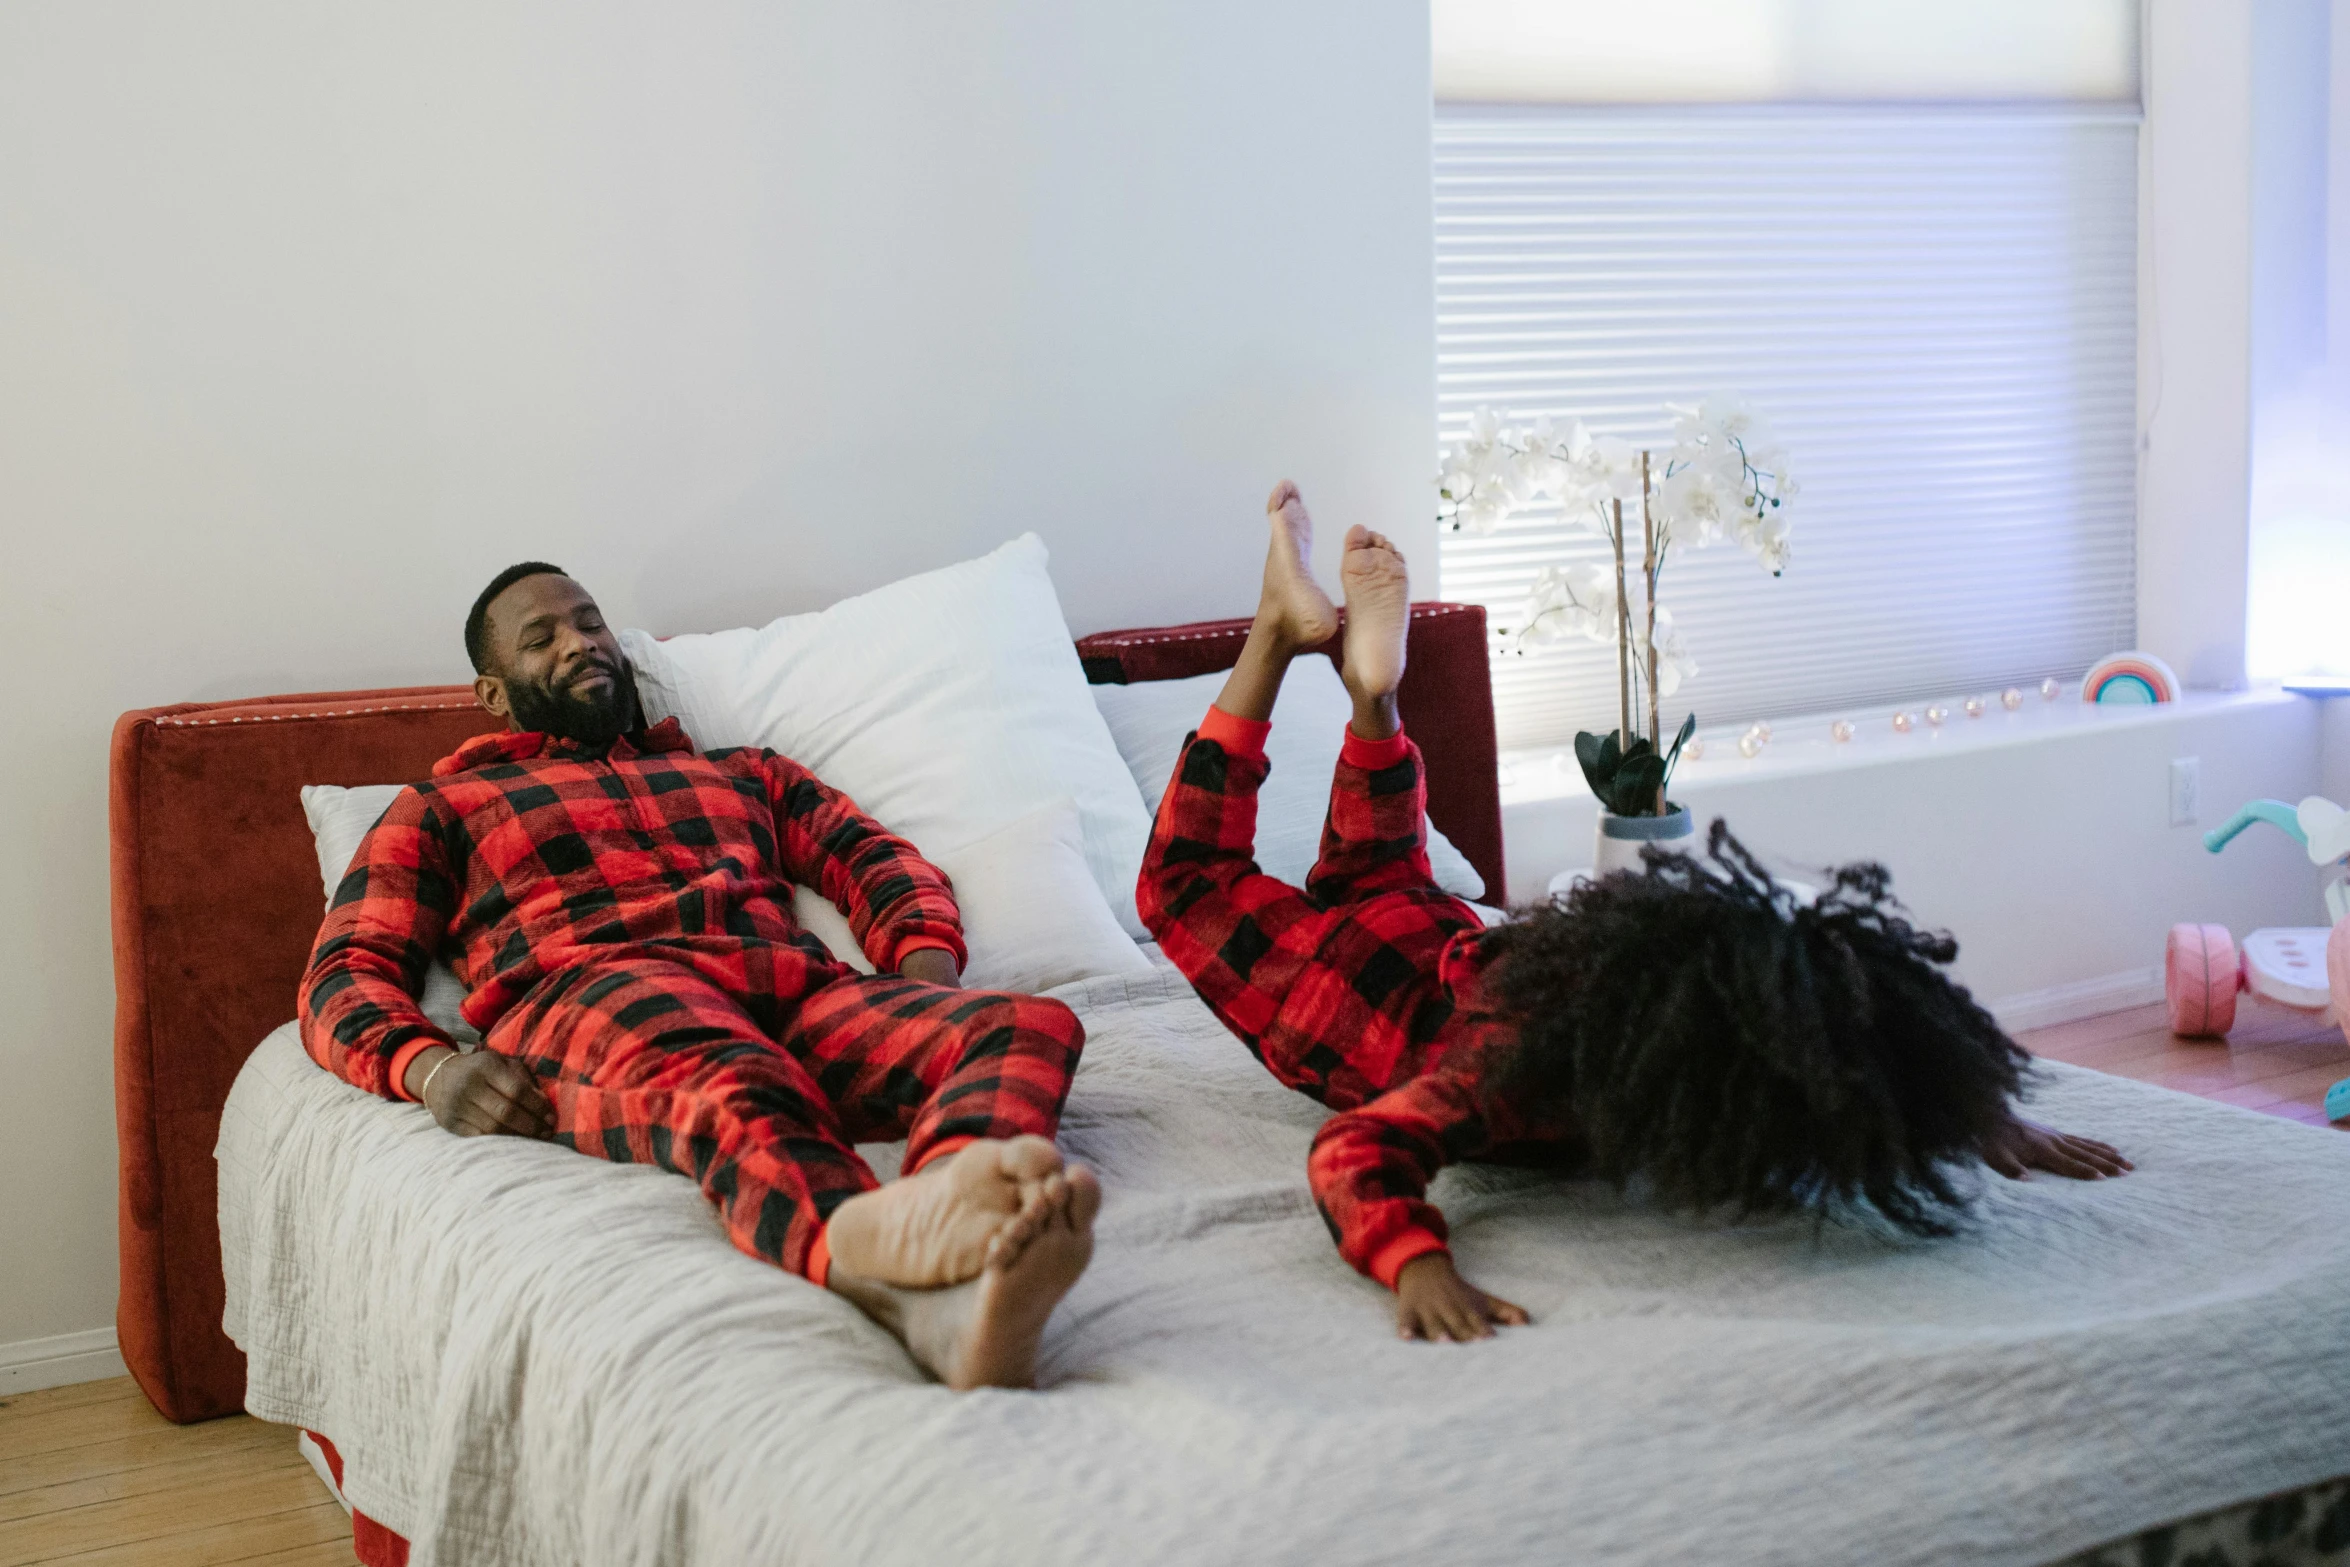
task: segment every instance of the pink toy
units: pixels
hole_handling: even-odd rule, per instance
[[[2332,927],[2263,928],[2247,935],[2240,951],[2223,925],[2186,923],[2173,926],[2165,947],[2165,989],[2172,1032],[2185,1037],[2224,1037],[2234,1025],[2237,994],[2247,990],[2267,1001],[2339,1025],[2350,1019],[2350,885],[2341,870],[2350,859],[2350,813],[2314,795],[2293,808],[2272,800],[2253,801],[2204,839],[2208,851],[2216,853],[2254,821],[2268,821],[2301,842],[2313,863],[2333,871],[2324,892]],[[2350,1120],[2350,1077],[2330,1088],[2324,1103],[2329,1120]]]

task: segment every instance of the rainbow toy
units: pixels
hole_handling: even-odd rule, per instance
[[[2177,701],[2181,687],[2175,673],[2160,657],[2141,651],[2126,651],[2101,660],[2088,671],[2082,686],[2082,701],[2091,703],[2144,705]]]

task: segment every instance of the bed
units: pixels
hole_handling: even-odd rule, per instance
[[[1975,1230],[1934,1246],[1796,1222],[1726,1228],[1659,1216],[1630,1194],[1508,1170],[1452,1170],[1438,1184],[1466,1271],[1536,1311],[1536,1326],[1469,1348],[1397,1344],[1385,1294],[1338,1264],[1302,1183],[1316,1107],[1275,1087],[1168,970],[1062,987],[1090,1031],[1063,1141],[1106,1179],[1098,1256],[1047,1332],[1039,1394],[945,1395],[850,1306],[733,1253],[690,1183],[526,1143],[448,1138],[419,1109],[368,1099],[318,1071],[284,1025],[317,913],[317,880],[296,789],[413,776],[483,724],[462,688],[281,698],[130,713],[116,729],[113,774],[123,1353],[151,1400],[175,1421],[248,1410],[329,1440],[364,1560],[483,1564],[996,1561],[1646,1560],[1817,1563],[2140,1561],[2211,1547],[2217,1560],[2334,1560],[2350,1539],[2350,1139],[2076,1070],[2048,1067],[2044,1112],[2125,1145],[2141,1170],[2109,1187],[2038,1181],[1989,1190]],[[1403,713],[1431,757],[1431,814],[1494,888],[1503,884],[1484,626],[1474,608],[1417,606]],[[1095,682],[1173,679],[1230,666],[1246,627],[1237,621],[1094,636],[1078,647]],[[583,1255],[626,1258],[579,1287]]]

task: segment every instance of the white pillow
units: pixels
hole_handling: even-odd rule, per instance
[[[345,787],[314,785],[301,789],[302,806],[312,831],[325,897],[329,906],[364,838],[403,789],[400,785]],[[445,961],[437,958],[429,966],[419,1004],[428,1019],[460,1044],[477,1045],[481,1038],[459,1011],[467,992]]]
[[[1122,927],[1134,938],[1146,934],[1134,910],[1134,891],[1151,819],[1095,705],[1046,569],[1046,547],[1030,533],[981,558],[902,580],[818,612],[781,618],[762,627],[658,640],[638,630],[621,633],[649,718],[677,717],[700,748],[760,745],[796,760],[926,853],[975,841],[1063,795],[1075,801],[1089,871]]]
[[[793,883],[792,915],[803,929],[816,936],[836,959],[864,974],[876,973],[875,966],[859,945],[845,915],[820,892],[804,884]]]
[[[1272,767],[1259,795],[1255,860],[1265,874],[1301,887],[1318,857],[1333,775],[1354,708],[1336,668],[1326,656],[1309,654],[1292,661],[1277,701],[1266,751]],[[1196,729],[1227,679],[1219,671],[1185,679],[1093,686],[1093,697],[1136,784],[1155,816],[1188,733]],[[1454,845],[1430,825],[1427,846],[1437,886],[1459,898],[1475,900],[1486,890],[1479,874]]]
[[[1152,966],[1136,942],[1126,934],[1095,882],[1085,856],[1080,820],[1074,801],[1064,796],[976,841],[935,857],[954,885],[969,955],[962,979],[967,988],[1035,992],[1098,974],[1151,974]]]

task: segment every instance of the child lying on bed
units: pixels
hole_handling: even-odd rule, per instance
[[[1468,1341],[1528,1315],[1458,1276],[1426,1184],[1443,1165],[1466,1159],[1555,1162],[1620,1182],[1640,1176],[1663,1201],[1698,1210],[1828,1210],[1857,1200],[1913,1234],[1944,1234],[1966,1198],[1951,1168],[1978,1160],[2011,1179],[2033,1170],[2092,1180],[2132,1168],[2113,1147],[2021,1120],[2009,1109],[2029,1058],[1944,971],[1956,944],[1906,923],[1880,866],[1846,866],[1812,907],[1798,907],[1716,822],[1705,858],[1656,856],[1645,875],[1612,875],[1489,932],[1469,908],[1435,887],[1427,858],[1421,761],[1397,718],[1409,607],[1406,563],[1384,536],[1350,528],[1340,572],[1347,606],[1342,670],[1355,710],[1335,777],[1319,861],[1301,891],[1260,873],[1251,856],[1270,714],[1290,659],[1335,634],[1339,616],[1310,575],[1311,523],[1295,487],[1284,482],[1268,502],[1272,536],[1260,606],[1236,668],[1180,759],[1162,803],[1137,892],[1142,918],[1206,1002],[1279,1080],[1337,1110],[1314,1139],[1310,1186],[1347,1262],[1396,1291],[1401,1336]]]

